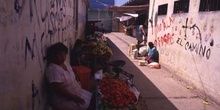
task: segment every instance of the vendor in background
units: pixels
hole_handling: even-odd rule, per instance
[[[159,55],[158,51],[152,42],[150,42],[148,43],[149,49],[148,47],[147,55],[145,59],[148,63],[156,62],[159,63]]]
[[[46,57],[48,65],[47,66],[45,75],[47,84],[48,84],[49,88],[48,87],[49,102],[52,108],[56,110],[82,110],[84,109],[80,106],[85,104],[85,100],[80,96],[80,93],[82,89],[79,83],[75,78],[75,75],[71,67],[68,63],[65,63],[66,57],[68,52],[68,48],[62,43],[56,43],[48,48],[47,51],[47,55]]]
[[[105,28],[103,22],[101,25],[101,32],[104,33],[105,33]]]
[[[95,31],[95,23],[89,23],[86,29],[86,34],[87,36],[92,35],[94,35]]]
[[[137,42],[137,46],[136,46],[139,52],[139,48],[141,47],[141,43],[144,41],[143,36],[146,35],[146,34],[144,30],[144,26],[142,25],[138,25],[136,35]]]
[[[80,57],[82,54],[82,43],[83,41],[79,39],[78,38],[75,42],[74,46],[70,53],[70,62],[71,66],[79,66],[80,64]]]
[[[74,46],[70,53],[70,61],[71,67],[76,66],[89,66],[90,61],[89,60],[90,57],[87,51],[85,50],[89,48],[89,45],[85,44],[83,40],[79,39],[78,38],[75,42]]]
[[[147,34],[147,29],[145,27],[144,31],[145,33],[143,35],[143,39],[145,47],[147,44],[147,38],[148,32]]]
[[[123,26],[124,30],[124,34],[127,35],[127,27],[125,26]]]

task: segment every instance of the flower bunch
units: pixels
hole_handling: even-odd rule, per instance
[[[100,90],[103,95],[102,99],[104,103],[104,105],[110,108],[123,108],[127,107],[131,105],[134,105],[137,100],[134,93],[130,90],[129,86],[124,82],[120,80],[109,77],[104,77],[100,82],[100,86],[99,84]]]

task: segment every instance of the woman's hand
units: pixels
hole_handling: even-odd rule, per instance
[[[148,56],[148,54],[145,58],[146,61],[150,61],[150,60],[152,56]]]
[[[77,104],[79,106],[81,105],[79,104],[84,105],[85,103],[84,99],[83,99],[80,97],[75,95],[73,98],[73,99]]]
[[[50,86],[52,87],[53,91],[58,93],[59,94],[64,96],[65,97],[70,99],[71,100],[75,101],[77,104],[77,105],[81,104],[84,105],[85,103],[85,101],[80,97],[76,95],[71,93],[70,91],[66,90],[66,89],[63,84],[64,83],[60,83],[54,82],[55,83],[51,83]]]

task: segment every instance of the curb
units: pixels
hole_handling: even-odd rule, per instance
[[[124,40],[120,37],[116,35],[113,33],[111,34],[113,35],[128,45],[131,44],[125,40]]]

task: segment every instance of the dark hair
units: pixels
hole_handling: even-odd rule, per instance
[[[59,42],[57,43],[56,43],[47,48],[46,55],[46,61],[47,59],[48,63],[51,63],[58,53],[65,51],[63,52],[68,53],[68,49],[63,43]]]
[[[83,42],[83,41],[79,39],[78,38],[75,42],[73,49],[75,49],[81,47],[81,46]]]
[[[154,44],[151,42],[149,42],[148,45],[151,49],[152,48],[154,47]]]

